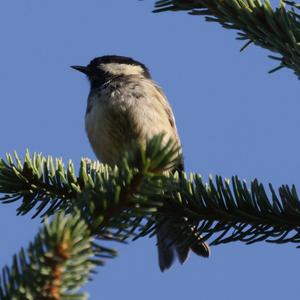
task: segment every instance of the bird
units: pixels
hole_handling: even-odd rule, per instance
[[[177,147],[182,149],[172,109],[164,92],[152,78],[149,70],[144,64],[130,57],[115,55],[105,55],[92,59],[87,66],[73,65],[72,68],[86,75],[90,84],[90,91],[88,96],[85,117],[85,129],[92,148],[97,158],[102,162],[113,166],[120,163],[124,151],[134,142],[144,144],[156,135],[163,134],[166,141],[172,139]],[[170,268],[177,256],[181,264],[185,262],[191,249],[197,255],[204,257],[209,257],[211,248],[194,232],[197,241],[192,245],[184,243],[183,236],[179,242],[177,238],[180,232],[175,232],[173,228],[166,222],[157,227],[157,242],[159,267],[162,272]],[[176,168],[183,172],[183,159],[180,153],[182,163]],[[171,243],[175,238],[175,242]]]

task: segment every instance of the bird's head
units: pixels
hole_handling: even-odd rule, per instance
[[[141,76],[147,78],[151,78],[149,71],[145,65],[131,58],[122,56],[112,55],[108,55],[106,56],[98,57],[93,59],[87,66],[72,66],[72,68],[83,73],[87,75],[92,85],[100,85],[114,78],[124,76],[136,75]]]

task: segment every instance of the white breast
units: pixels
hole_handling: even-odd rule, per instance
[[[91,92],[89,99],[91,107],[85,118],[85,125],[88,137],[97,158],[106,163],[112,164],[117,163],[126,147],[134,140],[140,143],[144,143],[148,139],[163,132],[166,132],[166,140],[172,138],[180,144],[176,129],[172,112],[163,94],[157,90],[150,80],[140,81],[138,85],[136,81],[121,83],[117,85],[98,92]]]
[[[99,101],[99,95],[91,95],[89,100],[91,107],[90,111],[86,114],[85,121],[85,126],[88,137],[92,147],[98,159],[104,162],[110,162],[111,158],[110,150],[108,150],[113,148],[111,144],[112,144],[113,140],[109,132],[109,126],[107,118],[109,113],[106,103],[102,101]]]

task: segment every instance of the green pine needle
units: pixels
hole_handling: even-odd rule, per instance
[[[300,16],[296,11],[300,9],[300,5],[293,1],[281,1],[278,8],[273,9],[269,0],[262,1],[250,0],[164,0],[156,1],[154,12],[175,11],[187,11],[192,15],[200,15],[205,16],[207,21],[220,23],[224,28],[238,30],[238,39],[248,40],[261,47],[280,54],[280,67],[273,69],[269,74],[284,67],[291,68],[300,79]],[[285,4],[291,5],[291,9],[287,10]],[[242,49],[244,49],[247,43]]]
[[[22,249],[19,254],[14,256],[13,262],[11,267],[4,267],[0,281],[0,300],[40,299],[55,300],[59,299],[63,300],[72,299],[76,300],[87,299],[87,295],[77,292],[88,280],[95,266],[104,263],[99,258],[100,254],[106,254],[115,255],[112,250],[103,248],[99,246],[96,247],[87,225],[78,214],[67,217],[62,213],[58,213],[50,222],[47,220],[37,236],[29,246],[26,252]],[[98,258],[95,257],[98,252]]]

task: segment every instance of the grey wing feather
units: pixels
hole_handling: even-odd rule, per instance
[[[203,257],[207,257],[210,255],[210,251],[209,247],[206,243],[201,241],[201,237],[202,236],[198,237],[199,242],[197,242],[193,245],[186,245],[184,241],[185,237],[184,236],[172,245],[169,243],[173,241],[167,236],[172,237],[180,235],[180,233],[174,233],[175,228],[167,224],[163,224],[157,231],[158,247],[159,264],[161,271],[163,271],[171,267],[174,261],[175,256],[175,252],[178,258],[180,263],[183,264],[187,260],[190,250],[191,250],[196,254]],[[156,98],[160,101],[168,117],[170,125],[173,129],[179,145],[180,145],[180,141],[178,135],[174,116],[170,106],[166,99],[166,97],[160,87],[156,86],[156,90],[161,96]],[[174,171],[178,171],[180,176],[182,175],[181,172],[184,171],[184,162],[182,153],[180,153],[180,162]],[[195,231],[192,228],[191,231]],[[196,231],[194,235],[197,235]]]

